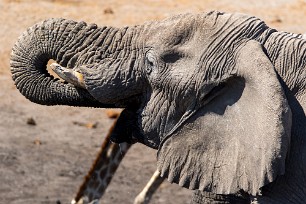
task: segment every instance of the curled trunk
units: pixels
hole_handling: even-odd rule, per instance
[[[27,98],[33,102],[45,105],[66,105],[79,106],[102,107],[114,107],[110,104],[102,104],[95,99],[84,89],[76,87],[70,84],[63,83],[54,78],[47,72],[46,67],[49,60],[53,59],[58,63],[63,66],[71,68],[87,63],[94,63],[102,56],[97,51],[98,47],[102,45],[110,35],[115,35],[118,29],[105,27],[99,28],[95,24],[89,25],[83,22],[75,22],[70,20],[60,19],[49,19],[30,28],[19,38],[13,48],[11,56],[11,70],[13,79],[20,92]]]

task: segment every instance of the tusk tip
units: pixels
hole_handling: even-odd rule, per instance
[[[51,63],[50,66],[53,71],[57,70],[61,70],[62,72],[63,69],[59,64],[55,63]]]

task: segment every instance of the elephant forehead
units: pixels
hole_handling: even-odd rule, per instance
[[[170,18],[163,21],[157,22],[152,23],[146,31],[145,30],[146,35],[145,42],[148,45],[161,46],[170,46],[181,45],[187,42],[188,42],[189,38],[193,35],[195,19],[195,16],[190,14],[186,14],[184,15],[180,15],[173,18]]]
[[[154,44],[170,45],[181,45],[187,42],[196,34],[197,40],[202,37],[209,35],[213,33],[212,31],[218,27],[217,21],[222,22],[218,24],[226,23],[230,17],[231,19],[232,14],[226,14],[214,11],[208,13],[194,14],[189,13],[175,16],[166,19],[162,21],[155,22],[151,22],[146,25],[144,30],[146,38],[144,39],[147,44]]]

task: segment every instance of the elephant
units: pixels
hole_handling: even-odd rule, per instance
[[[153,21],[138,25],[119,28],[113,27],[100,27],[94,24],[63,19],[49,19],[35,25],[22,34],[12,49],[11,66],[12,77],[19,91],[32,102],[45,105],[62,105],[104,108],[123,108],[111,137],[115,143],[127,142],[132,143],[138,142],[157,150],[157,170],[170,182],[195,191],[191,203],[305,203],[306,197],[306,42],[302,35],[279,31],[268,26],[259,18],[244,14],[212,11],[198,14],[189,13],[177,15],[158,21]],[[46,70],[48,59],[54,59],[58,65],[57,70],[68,80],[64,83],[53,78]],[[125,138],[118,133],[126,130]]]

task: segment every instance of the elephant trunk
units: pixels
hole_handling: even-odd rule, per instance
[[[53,77],[47,72],[46,67],[49,60],[52,59],[63,66],[72,67],[80,65],[83,63],[90,63],[97,58],[93,55],[94,49],[97,49],[98,43],[103,43],[104,39],[106,38],[100,30],[108,30],[107,33],[110,33],[111,28],[102,27],[99,31],[96,25],[87,25],[83,22],[78,23],[73,21],[62,19],[51,19],[35,25],[27,30],[18,40],[12,49],[11,60],[11,67],[12,77],[19,91],[27,98],[33,102],[45,105],[67,105],[78,106],[101,107],[114,107],[114,105],[100,103],[84,89],[76,87],[70,84],[63,83]]]

